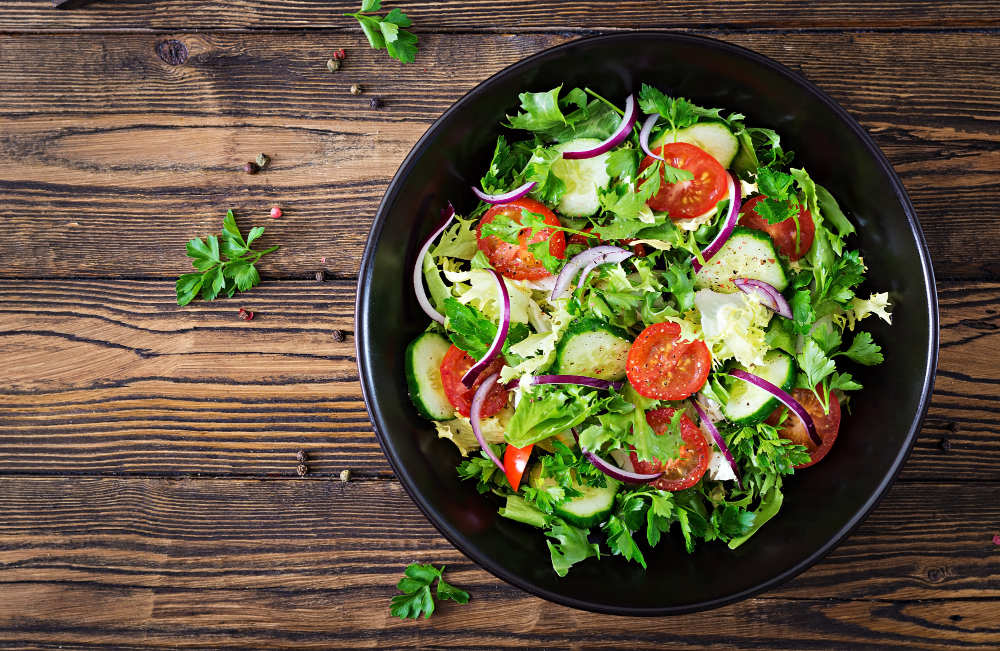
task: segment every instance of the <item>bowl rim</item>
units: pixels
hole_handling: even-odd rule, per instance
[[[743,47],[705,36],[661,31],[637,31],[586,37],[548,48],[508,66],[476,85],[439,116],[414,145],[395,173],[381,200],[366,243],[359,271],[355,308],[355,350],[364,402],[377,439],[395,475],[418,508],[439,533],[461,553],[498,578],[533,595],[558,604],[595,613],[624,616],[656,616],[688,614],[733,604],[774,588],[803,572],[825,557],[856,531],[883,499],[908,459],[927,414],[935,383],[939,349],[939,313],[935,279],[927,244],[915,210],[900,179],[884,154],[868,133],[837,101],[802,75],[768,57]],[[798,564],[758,585],[730,595],[678,606],[656,607],[619,607],[577,599],[543,589],[495,564],[492,559],[466,548],[461,535],[445,523],[438,521],[422,495],[413,488],[409,477],[392,453],[371,406],[369,396],[374,390],[365,349],[367,340],[368,320],[363,308],[378,243],[388,215],[388,206],[394,203],[410,167],[447,119],[480,94],[488,91],[496,79],[528,70],[539,62],[585,43],[599,43],[637,39],[674,42],[712,48],[750,61],[788,78],[815,96],[859,139],[882,173],[886,175],[903,209],[916,242],[928,303],[929,348],[919,402],[903,447],[871,497],[828,542]]]

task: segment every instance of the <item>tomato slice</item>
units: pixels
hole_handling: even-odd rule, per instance
[[[657,193],[646,203],[652,210],[666,211],[672,219],[687,219],[697,217],[712,209],[721,200],[728,196],[728,187],[727,174],[722,165],[711,155],[694,145],[686,143],[670,143],[656,149],[654,153],[660,154],[669,166],[691,172],[694,176],[693,180],[680,182],[675,184],[666,183],[663,170],[660,170],[661,184]],[[648,156],[640,164],[640,173],[655,162],[654,157]]]
[[[789,414],[785,421],[785,425],[778,433],[780,437],[791,441],[796,444],[805,446],[810,456],[810,463],[795,466],[796,469],[808,467],[824,458],[831,448],[837,437],[841,420],[841,410],[838,399],[831,391],[830,398],[830,409],[828,414],[824,414],[823,407],[813,392],[806,389],[797,388],[792,393],[792,397],[802,405],[812,418],[822,445],[816,446],[811,439],[801,420],[793,414]],[[773,426],[777,425],[785,407],[778,407],[765,422]],[[817,391],[822,391],[821,387],[817,384]]]
[[[756,212],[756,206],[764,199],[763,195],[749,199],[741,208],[741,215],[738,224],[754,229],[768,233],[781,254],[787,256],[793,261],[797,260],[806,254],[812,245],[815,235],[815,225],[808,210],[804,205],[800,206],[798,217],[800,230],[799,234],[798,245],[796,245],[796,226],[794,218],[789,218],[775,224],[770,224]]]
[[[491,264],[502,276],[517,280],[537,280],[551,275],[541,262],[529,252],[527,245],[545,241],[549,241],[549,253],[559,259],[565,256],[566,239],[563,231],[544,228],[529,239],[531,231],[526,229],[521,231],[518,237],[520,245],[514,245],[504,241],[495,236],[480,237],[483,225],[490,223],[499,215],[505,215],[520,225],[522,209],[543,215],[545,223],[555,226],[561,225],[555,215],[543,204],[535,200],[526,197],[506,204],[494,206],[487,211],[476,230],[478,246],[488,258]]]
[[[506,476],[513,490],[517,491],[520,482],[524,471],[534,445],[530,444],[523,448],[517,448],[509,444],[505,451],[503,461]]]
[[[477,378],[471,389],[467,388],[462,382],[465,373],[476,363],[475,359],[452,344],[443,359],[440,369],[444,391],[449,401],[461,416],[469,417],[473,397],[481,384],[491,375],[498,372],[506,364],[503,356],[499,355]],[[498,382],[486,397],[480,414],[483,418],[493,416],[506,406],[508,399],[508,392]]]
[[[665,400],[680,400],[688,397],[703,387],[711,369],[711,355],[703,340],[680,341],[681,327],[677,323],[665,322],[651,325],[640,334],[630,348],[627,360],[627,375],[630,383],[637,393],[646,397]]]
[[[666,462],[656,461],[639,461],[635,451],[630,452],[630,458],[636,473],[651,474],[663,469],[665,473],[649,484],[658,489],[668,491],[677,491],[692,487],[700,480],[707,470],[710,458],[710,450],[704,436],[699,429],[686,415],[682,415],[680,420],[681,436],[684,443],[680,448],[678,458]],[[647,413],[646,420],[657,435],[663,435],[666,431],[675,410],[670,408],[663,408]]]

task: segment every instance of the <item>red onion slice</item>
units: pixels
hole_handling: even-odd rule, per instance
[[[745,381],[766,391],[775,397],[799,417],[803,423],[813,443],[818,446],[822,446],[822,441],[818,435],[813,421],[810,415],[802,405],[789,394],[761,377],[738,369],[729,370],[729,375]]]
[[[633,253],[623,249],[617,251],[609,252],[590,262],[583,270],[580,275],[580,278],[577,284],[579,287],[583,286],[590,273],[599,265],[609,263],[618,263],[633,256]]]
[[[695,409],[703,423],[733,471],[737,479],[740,490],[744,490],[741,473],[732,455],[720,433],[703,409],[696,401],[692,401]]]
[[[431,305],[424,289],[423,272],[423,261],[432,243],[437,239],[450,223],[456,214],[450,202],[442,211],[442,220],[432,233],[427,237],[419,250],[414,267],[412,282],[413,288],[420,306],[430,318],[444,325],[445,318]]]
[[[619,125],[611,136],[593,148],[577,151],[563,152],[563,158],[568,160],[593,158],[609,151],[627,138],[637,120],[637,113],[634,96],[630,94],[626,100],[624,114]]]
[[[505,193],[489,195],[474,186],[471,187],[472,191],[483,201],[492,204],[504,204],[521,198],[528,194],[537,184],[537,182],[531,181]]]
[[[732,281],[741,291],[747,294],[756,296],[762,303],[767,308],[788,319],[794,319],[793,314],[790,306],[782,294],[773,286],[760,280],[744,278],[737,278]]]
[[[501,352],[509,330],[511,305],[509,295],[502,276],[493,269],[487,269],[493,276],[497,285],[498,293],[502,301],[502,313],[499,327],[495,338],[485,355],[466,372],[462,379],[463,384],[470,389],[480,374],[486,369]]]
[[[580,269],[603,255],[614,252],[620,252],[625,250],[618,247],[607,245],[600,245],[586,250],[576,255],[565,265],[556,278],[555,285],[550,294],[550,300],[555,300],[565,293],[571,284]]]
[[[656,122],[659,117],[659,113],[654,113],[646,118],[640,132],[640,145],[643,151],[648,155],[658,160],[662,161],[666,160],[661,156],[656,155],[649,149],[649,137]]]
[[[539,375],[530,377],[529,384],[535,385],[554,384],[572,384],[584,386],[602,390],[613,388],[617,391],[621,390],[623,382],[615,382],[586,376],[574,375]],[[514,381],[516,385],[517,380]]]
[[[501,471],[505,473],[505,468],[502,462],[493,451],[485,439],[481,431],[480,416],[481,410],[486,397],[494,386],[499,378],[499,373],[495,373],[487,378],[481,385],[475,393],[471,404],[470,413],[470,419],[472,428],[476,438],[481,447]]]
[[[581,446],[581,450],[590,463],[596,468],[613,479],[626,483],[637,484],[648,483],[660,477],[664,471],[652,474],[642,474],[624,470],[602,459],[592,452],[587,450]],[[575,429],[570,429],[578,443],[579,437]]]
[[[702,252],[702,256],[706,263],[719,252],[732,233],[738,219],[741,205],[740,186],[739,181],[734,172],[728,170],[727,181],[730,205],[729,214],[715,238]],[[702,266],[696,258],[692,262],[696,272],[701,270]]]

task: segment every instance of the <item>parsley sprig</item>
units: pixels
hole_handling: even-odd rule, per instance
[[[256,251],[250,248],[251,244],[264,233],[264,227],[253,227],[245,240],[236,225],[233,212],[229,209],[223,223],[223,230],[219,236],[210,235],[204,240],[195,237],[186,244],[187,255],[192,258],[192,264],[199,272],[181,275],[175,284],[178,305],[187,305],[200,293],[205,301],[213,300],[224,290],[229,298],[237,291],[246,291],[260,283],[260,275],[254,266],[260,257],[279,248],[275,246],[262,251]]]
[[[438,601],[451,599],[460,604],[468,603],[470,597],[468,593],[445,582],[443,578],[444,566],[439,570],[432,565],[410,564],[404,572],[404,577],[398,583],[396,587],[404,593],[392,597],[390,611],[391,615],[402,619],[411,618],[416,619],[423,611],[425,619],[430,617],[435,609],[435,600],[430,587],[437,578],[436,597]]]
[[[365,15],[364,14],[381,10],[381,0],[363,0],[360,10],[355,13],[349,13],[344,15],[356,18],[369,41],[372,48],[377,49],[387,49],[389,55],[403,63],[414,63],[417,50],[417,36],[403,29],[412,25],[407,15],[397,8],[392,9],[385,17]]]

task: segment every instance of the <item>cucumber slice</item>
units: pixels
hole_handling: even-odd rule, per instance
[[[582,495],[571,498],[559,505],[553,507],[553,513],[570,524],[580,528],[587,529],[607,520],[613,510],[615,502],[615,497],[620,487],[620,483],[610,477],[606,477],[606,488],[591,487],[579,484],[574,478],[571,485],[576,490],[580,491]],[[543,484],[555,487],[556,483],[550,476],[543,481],[540,477],[542,466],[541,462],[536,462],[529,474],[529,484],[537,489]]]
[[[411,399],[419,414],[426,419],[440,421],[455,419],[455,411],[444,391],[440,370],[440,366],[444,357],[451,345],[450,341],[438,333],[426,332],[420,335],[408,345],[405,355],[405,371]]]
[[[721,250],[696,274],[695,283],[696,290],[708,288],[721,293],[733,293],[739,290],[731,281],[735,278],[748,278],[763,281],[782,291],[787,287],[789,280],[784,264],[779,257],[771,239],[767,233],[737,225]]]
[[[566,192],[556,207],[557,212],[569,217],[587,217],[595,214],[601,207],[596,187],[606,189],[611,181],[606,169],[606,163],[610,153],[606,153],[589,159],[570,160],[560,159],[552,163],[551,172],[566,184]],[[595,138],[580,138],[554,145],[553,149],[560,152],[585,150],[598,145],[601,141]]]
[[[555,374],[579,375],[612,381],[624,379],[626,375],[626,362],[631,343],[627,331],[608,324],[596,318],[583,318],[571,324],[557,346]]]
[[[752,425],[763,421],[782,403],[769,393],[743,380],[737,380],[730,391],[729,402],[721,409],[727,420],[736,425]],[[759,376],[786,391],[790,391],[794,385],[796,377],[796,366],[793,358],[788,354],[779,350],[771,350],[763,357],[763,364],[747,369],[737,364],[737,367]]]
[[[723,167],[728,169],[739,151],[740,145],[739,141],[727,125],[721,122],[699,122],[699,123],[672,133],[666,133],[650,145],[650,150],[654,151],[664,143],[675,142],[682,142],[695,145],[713,156]]]

